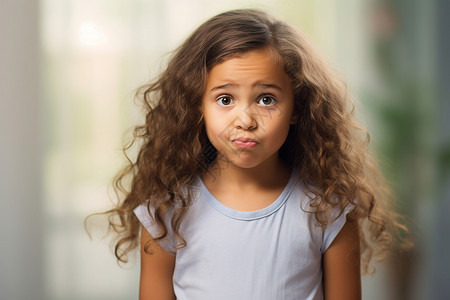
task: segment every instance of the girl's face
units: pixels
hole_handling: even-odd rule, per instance
[[[290,125],[293,121],[294,96],[289,77],[285,72],[280,58],[272,48],[267,47],[247,52],[240,56],[229,59],[215,66],[210,70],[202,100],[202,106],[207,136],[218,152],[218,163],[229,162],[237,167],[246,168],[251,168],[272,162],[279,162],[278,151],[285,141],[289,130]]]

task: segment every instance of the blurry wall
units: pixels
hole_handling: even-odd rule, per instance
[[[448,279],[450,278],[450,165],[450,56],[450,41],[448,29],[450,28],[450,20],[448,16],[450,11],[450,2],[445,0],[440,0],[436,2],[436,40],[437,48],[435,53],[437,69],[436,84],[437,110],[435,115],[438,121],[437,136],[437,149],[435,158],[438,167],[436,189],[436,204],[433,209],[432,228],[433,243],[430,252],[430,262],[427,275],[427,285],[430,299],[450,299],[450,287]]]
[[[43,299],[44,284],[43,271],[43,246],[42,168],[41,164],[43,135],[40,129],[41,104],[39,75],[40,69],[39,2],[23,0],[1,0],[0,5],[0,139],[0,214],[0,298],[6,300]]]

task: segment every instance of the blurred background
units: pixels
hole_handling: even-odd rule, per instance
[[[259,1],[235,0],[228,1],[182,0],[0,0],[0,142],[0,299],[138,299],[138,256],[126,266],[118,266],[111,251],[109,239],[103,237],[100,229],[91,241],[83,228],[83,220],[88,214],[108,208],[113,195],[109,186],[113,176],[124,161],[120,150],[130,128],[142,119],[133,97],[136,88],[157,74],[164,66],[167,56],[192,30],[212,15],[228,9],[254,7],[269,11],[307,33],[347,81],[350,91],[359,101],[356,113],[371,133],[373,150],[382,162],[382,169],[392,184],[397,200],[398,210],[407,217],[416,246],[410,251],[395,250],[392,259],[378,265],[376,274],[363,277],[363,299],[450,299],[450,157],[450,63],[449,55],[450,2],[445,0],[274,0]]]

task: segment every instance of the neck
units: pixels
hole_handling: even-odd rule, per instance
[[[210,181],[215,181],[217,183],[223,182],[230,186],[240,187],[261,186],[268,188],[285,184],[290,175],[290,167],[285,163],[277,155],[262,164],[251,168],[242,168],[227,162],[219,160],[215,162],[205,180]]]

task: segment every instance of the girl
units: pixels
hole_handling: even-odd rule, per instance
[[[135,127],[134,138],[128,149],[139,140],[140,149],[136,160],[120,173],[115,182],[116,189],[124,194],[124,198],[110,213],[110,227],[120,234],[114,251],[119,261],[126,262],[128,253],[141,244],[141,272],[140,295],[141,299],[336,299],[361,299],[360,270],[367,271],[373,253],[383,256],[391,243],[393,230],[404,227],[395,222],[394,214],[386,205],[386,192],[367,152],[367,137],[353,119],[351,103],[343,85],[312,49],[304,37],[289,26],[258,10],[237,10],[220,14],[205,22],[175,51],[166,69],[156,81],[143,88],[143,97],[147,112],[145,125]],[[132,185],[128,192],[124,187],[124,182],[129,179]]]

